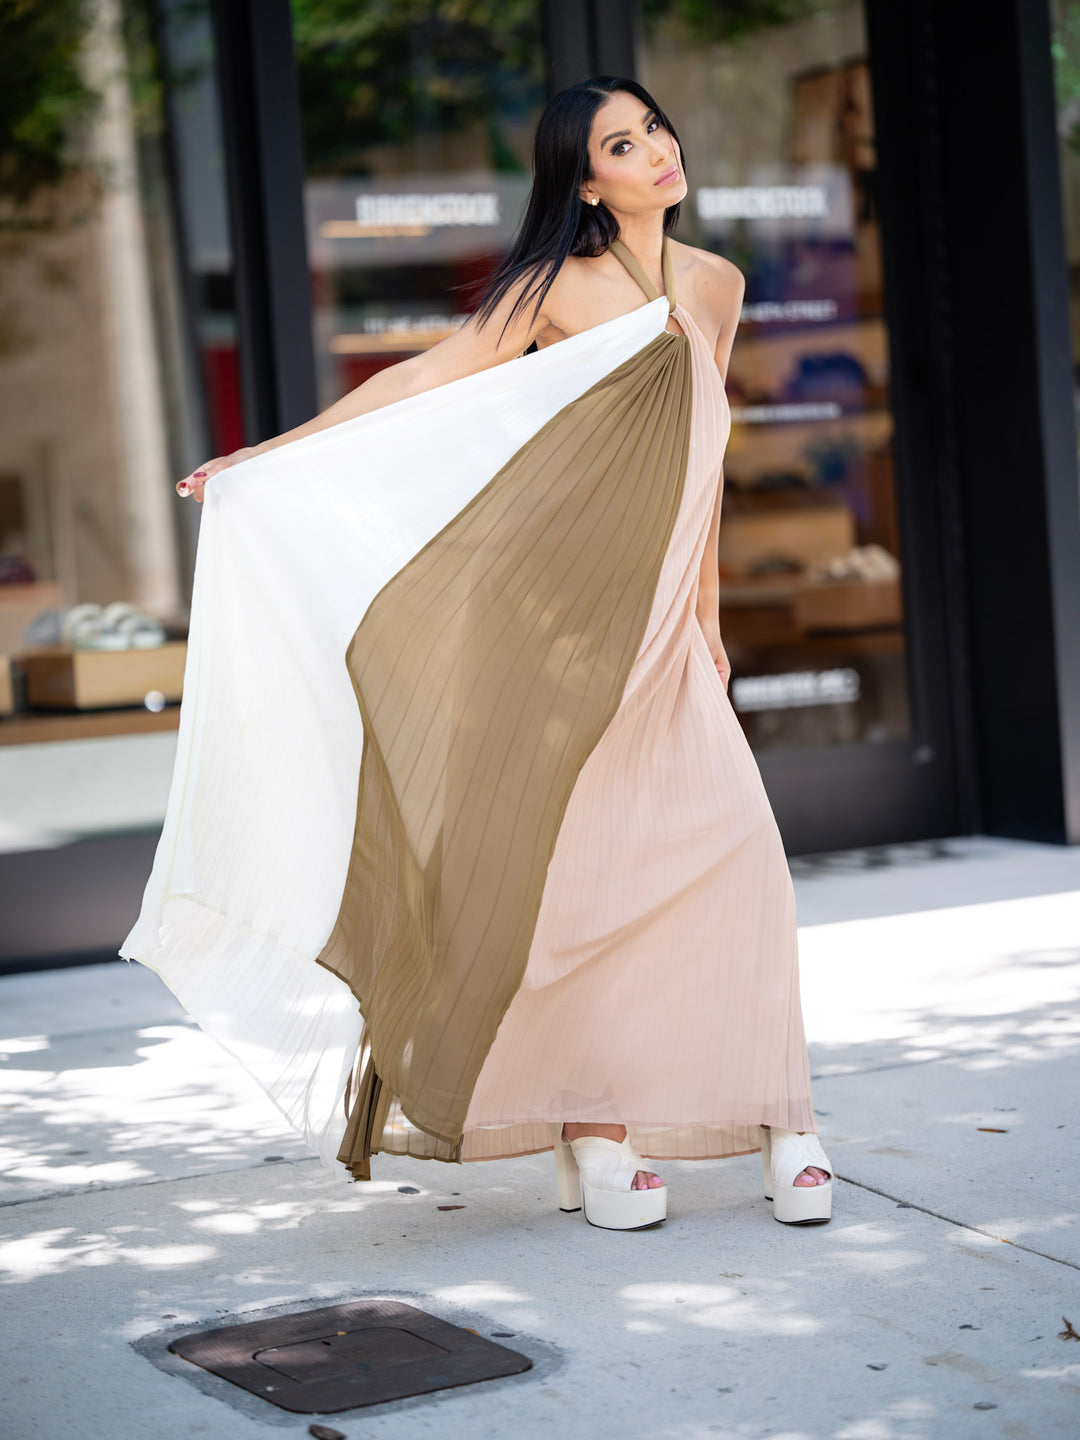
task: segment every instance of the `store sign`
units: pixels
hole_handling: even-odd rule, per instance
[[[731,419],[734,423],[759,424],[800,423],[808,421],[831,420],[840,418],[843,414],[843,407],[837,402],[793,402],[747,406],[730,406]]]
[[[383,229],[433,229],[446,226],[494,226],[500,223],[499,196],[493,192],[451,192],[436,193],[376,193],[356,197],[356,221],[359,226]]]
[[[829,214],[827,190],[823,185],[776,185],[758,186],[751,185],[732,187],[706,187],[697,191],[697,209],[702,220],[762,219],[823,217]]]
[[[744,303],[740,315],[740,321],[762,324],[782,322],[786,323],[825,322],[836,320],[840,314],[836,299],[793,299],[784,301],[768,300]]]
[[[329,337],[328,348],[333,355],[374,355],[427,349],[453,333],[470,317],[464,311],[452,314],[434,313],[417,315],[365,316],[358,325]]]
[[[801,237],[852,239],[856,223],[856,198],[851,172],[840,164],[815,162],[796,166],[765,164],[750,165],[740,184],[702,186],[693,197],[701,226],[720,243],[740,228],[761,240]]]
[[[777,674],[739,677],[731,681],[734,706],[737,711],[758,711],[841,703],[854,703],[860,696],[860,681],[858,671],[851,667],[841,667],[818,672],[802,671]]]
[[[508,249],[529,193],[530,176],[471,170],[450,175],[414,174],[403,176],[310,178],[305,184],[304,197],[310,262],[315,271],[326,275],[355,266],[400,268],[403,264],[468,264]]]

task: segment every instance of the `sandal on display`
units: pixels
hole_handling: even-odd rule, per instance
[[[166,638],[164,627],[156,620],[128,602],[115,602],[105,607],[92,603],[77,604],[60,617],[60,641],[74,648],[115,651],[130,649],[154,648],[163,644]]]
[[[583,1210],[587,1221],[596,1227],[623,1230],[641,1229],[657,1225],[667,1218],[667,1185],[646,1189],[632,1189],[636,1172],[648,1169],[627,1137],[621,1142],[595,1136],[584,1136],[569,1142],[564,1139],[561,1124],[552,1126],[560,1209],[566,1212]]]
[[[105,607],[102,618],[106,629],[124,637],[127,648],[146,649],[155,648],[163,644],[166,638],[164,627],[155,619],[128,602],[115,602]]]
[[[763,1125],[761,1150],[765,1198],[773,1201],[773,1217],[785,1224],[807,1224],[824,1223],[830,1219],[833,1187],[833,1171],[816,1133],[801,1134]],[[813,1165],[828,1172],[829,1180],[818,1185],[796,1186],[793,1182],[803,1170]]]
[[[128,648],[126,638],[111,628],[105,621],[103,607],[93,603],[84,603],[72,607],[62,616],[60,637],[62,642],[75,649],[120,650]]]

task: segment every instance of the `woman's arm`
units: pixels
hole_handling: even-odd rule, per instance
[[[700,569],[696,609],[698,617],[704,627],[707,622],[718,623],[719,582],[718,565],[718,541],[723,495],[723,470],[721,469],[717,490],[703,557]]]
[[[533,316],[533,305],[528,303],[507,323],[523,281],[505,296],[482,328],[472,316],[459,329],[420,354],[384,368],[307,422],[261,443],[202,464],[175,487],[181,495],[192,494],[201,502],[206,481],[225,468],[354,418],[469,375],[474,374],[519,356],[550,323],[544,312]]]
[[[717,287],[720,306],[720,322],[714,356],[722,381],[726,381],[731,352],[740,317],[745,288],[745,277],[731,262],[714,257],[724,267],[718,278]]]
[[[718,673],[727,689],[731,668],[720,632],[718,608],[719,604],[718,543],[722,507],[724,476],[722,466],[698,581],[696,613]],[[721,381],[725,382],[745,289],[745,278],[735,266],[720,257],[710,257],[711,262],[707,288],[719,312],[718,336],[714,356]]]

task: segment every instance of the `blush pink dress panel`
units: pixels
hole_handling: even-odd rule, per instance
[[[755,759],[712,661],[695,612],[699,575],[730,428],[730,411],[713,355],[694,319],[679,305],[673,313],[692,346],[693,429],[683,496],[643,641],[616,714],[578,776],[554,849],[524,979],[501,1023],[471,1099],[461,1152],[463,1160],[490,1159],[551,1148],[551,1122],[624,1123],[640,1154],[656,1158],[704,1158],[747,1153],[761,1147],[760,1124],[816,1133],[799,985],[795,899],[784,848]]]

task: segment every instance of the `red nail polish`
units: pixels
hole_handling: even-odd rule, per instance
[[[201,470],[194,473],[195,478],[205,477],[206,472]]]

